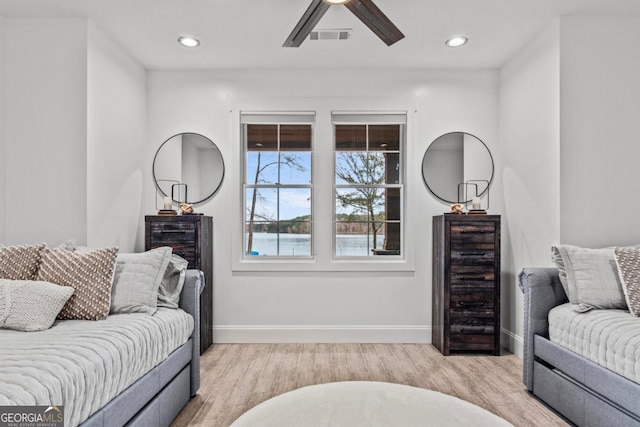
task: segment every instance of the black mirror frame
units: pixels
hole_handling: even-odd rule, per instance
[[[495,165],[492,154],[487,145],[479,138],[475,135],[468,132],[460,131],[452,131],[441,135],[434,139],[429,145],[423,156],[421,164],[421,173],[423,181],[425,185],[431,194],[439,200],[443,202],[451,204],[454,203],[464,203],[469,201],[452,201],[444,199],[435,193],[428,183],[424,174],[424,165],[429,148],[439,139],[442,137],[453,134],[460,134],[458,133],[469,135],[473,137],[478,141],[483,144],[486,149],[490,159],[491,163],[491,175],[488,181],[489,182],[486,188],[480,194],[481,197],[483,195],[488,191],[491,184],[492,184],[495,173]]]
[[[152,174],[155,186],[162,196],[167,197],[171,195],[165,193],[159,186],[155,170],[155,164],[158,154],[164,145],[175,137],[181,135],[197,135],[209,141],[214,148],[219,152],[222,165],[222,176],[217,186],[210,195],[200,200],[192,202],[187,201],[187,203],[194,205],[203,203],[214,197],[220,189],[224,181],[226,169],[222,153],[218,146],[209,138],[201,134],[193,132],[180,132],[166,139],[158,148],[155,153],[152,165]]]

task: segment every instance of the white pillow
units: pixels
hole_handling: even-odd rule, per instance
[[[152,315],[157,311],[158,291],[172,253],[172,247],[161,247],[142,253],[118,254],[116,261],[114,280],[111,298],[111,314],[124,313],[144,313]]]
[[[611,308],[626,309],[627,305],[617,270],[614,248],[591,249],[568,245],[558,245],[551,248],[561,257],[561,263],[554,259],[560,271],[561,283],[563,278],[562,269],[566,275],[564,286],[569,300],[575,311],[584,312],[593,309],[606,309]]]
[[[41,281],[0,279],[0,328],[12,329],[22,331],[40,331],[50,328],[65,304],[74,292],[73,287],[62,286],[47,282]]]

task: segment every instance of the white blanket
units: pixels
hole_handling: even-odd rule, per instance
[[[578,313],[574,311],[569,303],[551,309],[549,316],[549,332],[551,341],[588,359],[636,383],[640,383],[640,318],[631,316],[628,311],[616,309],[591,310],[585,313]]]
[[[173,351],[187,341],[193,330],[193,317],[181,310],[160,308],[154,316],[143,314],[125,314],[111,315],[104,321],[69,320],[56,322],[52,328],[41,332],[21,332],[9,330],[0,330],[0,405],[65,405],[65,426],[75,426],[82,422],[162,361]]]

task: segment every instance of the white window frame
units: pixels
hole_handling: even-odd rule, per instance
[[[415,274],[416,239],[421,238],[405,231],[415,229],[414,210],[425,203],[414,195],[421,179],[419,160],[422,156],[420,144],[413,144],[417,111],[404,108],[393,110],[332,110],[329,105],[325,105],[315,111],[307,109],[319,103],[315,102],[300,102],[300,109],[280,111],[268,110],[250,110],[232,106],[230,113],[231,130],[230,138],[234,141],[232,155],[237,167],[229,172],[229,179],[235,191],[230,195],[235,219],[229,228],[219,224],[217,232],[227,236],[231,244],[229,255],[233,274],[268,274],[294,273],[300,275],[301,281],[308,274],[328,273],[327,277],[346,278],[351,273],[370,274],[411,275]],[[393,116],[402,115],[406,118],[404,141],[404,186],[402,208],[403,233],[402,238],[402,256],[385,256],[346,258],[333,258],[334,215],[333,196],[335,180],[334,128],[331,119],[333,114],[360,116],[365,113],[381,117],[388,114]],[[265,116],[300,115],[310,115],[314,117],[312,141],[312,183],[313,187],[312,206],[313,231],[312,244],[312,258],[255,257],[244,257],[244,225],[245,221],[243,184],[245,180],[244,155],[241,117],[256,117],[255,115]],[[410,210],[406,208],[407,204],[414,207]],[[348,101],[348,108],[354,102]],[[420,252],[420,258],[426,256]],[[318,104],[327,104],[323,101]],[[218,249],[225,250],[224,246]]]
[[[333,155],[333,193],[332,250],[334,260],[349,261],[376,262],[382,261],[379,256],[370,255],[354,256],[343,256],[336,254],[337,239],[336,226],[337,222],[336,201],[336,191],[341,188],[353,188],[353,185],[343,185],[335,183],[336,159],[337,152],[335,137],[337,125],[366,125],[367,129],[366,139],[368,152],[369,133],[368,129],[369,125],[400,125],[399,157],[400,171],[398,184],[370,185],[365,185],[361,187],[400,188],[400,255],[383,255],[386,260],[403,260],[405,256],[405,206],[406,156],[407,118],[406,113],[361,113],[332,111],[331,116],[333,139],[332,149]]]
[[[315,113],[311,112],[279,113],[267,113],[241,112],[240,119],[241,130],[242,158],[242,211],[243,231],[246,226],[244,215],[247,209],[246,202],[246,190],[252,188],[271,188],[279,190],[285,188],[309,188],[311,200],[310,211],[311,218],[310,223],[310,255],[293,256],[281,255],[274,255],[260,256],[261,260],[283,260],[293,262],[300,260],[309,260],[314,258],[314,219],[313,206],[314,198],[313,191],[314,167],[313,165]],[[311,180],[310,184],[282,184],[278,183],[263,185],[255,185],[245,182],[247,177],[246,162],[248,151],[247,147],[248,137],[246,133],[246,125],[262,125],[260,124],[273,125],[277,125],[279,130],[282,125],[311,125],[311,148],[310,152]],[[247,255],[245,248],[244,232],[242,232],[243,250],[242,256],[246,260],[252,260],[255,256]],[[280,134],[278,131],[278,153],[280,153]],[[280,233],[278,229],[278,247]],[[279,206],[279,199],[277,203]]]

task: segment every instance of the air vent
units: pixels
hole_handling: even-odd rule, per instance
[[[352,29],[324,29],[322,30],[313,30],[310,34],[310,40],[347,40],[351,37]]]

